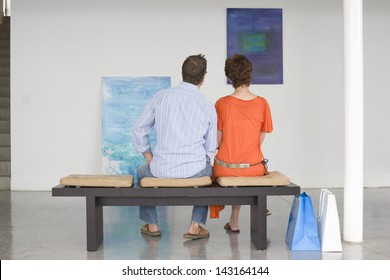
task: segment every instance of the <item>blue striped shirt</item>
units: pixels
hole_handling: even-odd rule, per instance
[[[206,167],[206,163],[215,153],[217,146],[217,116],[215,108],[202,94],[197,86],[186,82],[182,82],[176,87],[159,91],[145,108],[136,123],[133,129],[133,139],[136,151],[142,153],[151,149],[149,138],[150,133],[154,126],[157,136],[157,143],[153,153],[153,158],[150,166],[152,174],[156,177],[163,178],[188,178],[198,173]]]

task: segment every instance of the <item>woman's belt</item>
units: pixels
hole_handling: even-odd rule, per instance
[[[258,163],[253,164],[247,163],[230,163],[224,162],[219,159],[216,156],[215,158],[215,162],[219,165],[223,167],[230,168],[249,168],[256,165],[263,164],[267,171],[267,167],[268,159],[265,159]]]

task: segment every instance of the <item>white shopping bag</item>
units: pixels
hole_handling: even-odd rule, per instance
[[[341,252],[342,250],[340,231],[339,220],[336,202],[335,195],[327,189],[322,189],[320,195],[318,215],[317,221],[318,225],[319,236],[321,245],[321,251],[326,252]]]

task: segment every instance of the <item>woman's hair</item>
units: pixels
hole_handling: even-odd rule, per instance
[[[182,69],[182,77],[184,82],[187,82],[195,85],[199,85],[202,81],[206,73],[207,67],[207,61],[204,56],[205,55],[199,54],[198,55],[194,55],[190,56],[183,62]]]
[[[242,85],[247,85],[248,87],[251,83],[252,65],[252,64],[245,55],[234,54],[232,58],[227,58],[225,62],[225,73],[226,77],[230,79],[232,82],[234,88],[236,88]]]

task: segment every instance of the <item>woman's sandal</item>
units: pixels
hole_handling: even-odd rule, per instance
[[[234,233],[239,233],[240,231],[240,229],[234,230],[232,229],[229,223],[227,223],[224,225],[224,229],[228,230]]]
[[[239,233],[240,231],[240,229],[235,230],[234,231],[231,227],[229,223],[227,223],[224,225],[224,229],[227,230],[228,230],[234,233]],[[272,214],[267,208],[266,211],[266,216],[272,215]]]

